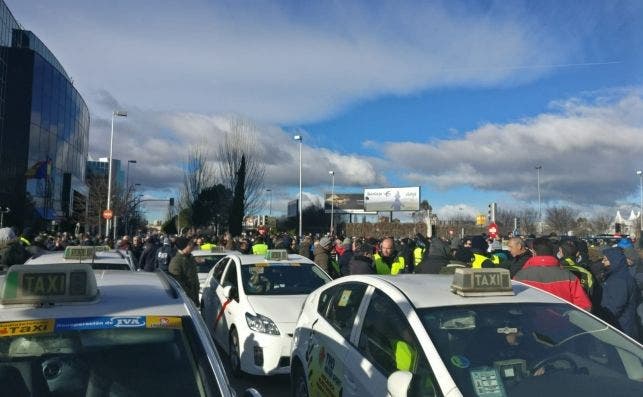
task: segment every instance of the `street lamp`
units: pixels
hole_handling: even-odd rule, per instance
[[[334,171],[330,170],[332,171],[329,171],[329,175],[331,176],[331,185],[332,183],[331,192],[331,214],[330,231],[330,235],[333,236],[334,224]]]
[[[542,236],[543,230],[542,219],[541,200],[540,179],[540,171],[542,168],[543,167],[540,165],[534,167],[537,171],[537,185],[538,195],[538,199],[539,227],[539,234],[541,234]]]
[[[112,173],[113,151],[114,124],[114,117],[127,117],[127,111],[119,110],[121,111],[113,111],[111,121],[110,147],[109,158],[108,182],[107,203],[107,210],[111,209],[111,191]],[[109,237],[110,220],[106,220],[106,226],[105,235]]]
[[[127,188],[129,193],[129,168],[130,164],[135,164],[138,162],[135,160],[128,160],[127,163],[126,180],[126,190]]]
[[[266,189],[266,190],[269,194],[269,216],[271,216],[271,210],[272,194],[272,190],[270,189]]]
[[[299,223],[299,234],[298,234],[301,239],[302,235],[302,205],[303,207],[302,198],[302,135],[295,135],[294,138],[297,141],[299,141],[299,197],[298,201]]]
[[[642,245],[641,239],[643,236],[643,171],[641,170],[637,170],[636,173],[640,178],[640,211],[639,215],[640,221],[639,245],[639,247],[642,247],[641,243]]]

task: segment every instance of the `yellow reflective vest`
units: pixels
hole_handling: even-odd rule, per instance
[[[414,260],[414,266],[417,266],[421,261],[423,257],[425,249],[420,247],[416,247],[413,252]]]
[[[404,258],[399,256],[395,258],[393,262],[390,267],[383,259],[379,253],[376,253],[373,257],[373,261],[375,268],[377,274],[386,275],[395,275],[404,270],[405,267]]]
[[[216,245],[212,243],[205,243],[200,246],[201,251],[202,250],[211,250],[216,247]]]
[[[488,260],[488,261],[492,262],[496,266],[500,263],[494,263],[494,261],[488,257],[477,253],[474,253],[474,258],[471,265],[472,268],[483,268],[483,263]]]
[[[402,340],[394,341],[394,352],[397,370],[402,371],[413,371],[415,366],[416,351],[410,344]]]
[[[269,246],[264,243],[260,243],[262,244],[254,244],[252,247],[252,253],[255,255],[264,255],[267,253],[268,247]]]

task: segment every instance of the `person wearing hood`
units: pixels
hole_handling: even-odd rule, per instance
[[[428,274],[439,274],[442,268],[448,264],[450,260],[450,246],[438,237],[432,239],[428,253],[419,263],[416,267],[415,273]]]
[[[639,293],[638,287],[635,280],[628,271],[627,259],[621,248],[613,247],[604,250],[602,262],[604,269],[604,279],[602,283],[602,291],[600,317],[621,329],[626,334],[633,338],[638,340],[638,332],[636,314],[636,310],[638,305]]]
[[[334,279],[340,277],[339,265],[336,262],[332,261],[330,253],[332,248],[332,242],[330,238],[326,237],[322,237],[319,241],[319,243],[315,245],[314,252],[314,260],[315,264],[321,268],[326,272]]]
[[[343,249],[343,253],[339,257],[338,262],[340,269],[342,275],[346,275],[350,273],[349,266],[348,266],[350,261],[354,255],[355,243],[349,238],[345,238],[342,243]]]
[[[24,247],[20,242],[13,229],[6,227],[1,229],[0,230],[0,269],[7,269],[13,265],[18,264],[23,264],[30,256]]]

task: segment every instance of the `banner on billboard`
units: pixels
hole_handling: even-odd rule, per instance
[[[288,202],[287,209],[287,217],[291,218],[294,217],[298,217],[298,199],[296,199]]]
[[[360,193],[334,193],[334,213],[364,213],[364,195]],[[325,193],[324,209],[326,213],[331,213],[331,205],[333,201],[333,196],[329,193]]]
[[[403,188],[364,189],[364,210],[367,211],[418,211],[420,202],[420,187],[407,187]]]

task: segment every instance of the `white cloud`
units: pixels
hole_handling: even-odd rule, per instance
[[[461,138],[437,140],[429,143],[403,142],[389,142],[385,147],[384,156],[401,168],[400,173],[407,175],[408,180],[420,184],[429,184],[440,189],[447,189],[459,186],[469,186],[475,189],[506,192],[519,200],[535,200],[537,191],[535,165],[542,165],[541,178],[542,198],[546,201],[564,201],[583,204],[610,204],[634,192],[637,182],[635,170],[643,168],[640,155],[643,151],[643,98],[640,90],[631,90],[626,94],[622,92],[600,97],[590,103],[575,98],[555,105],[557,111],[503,125],[487,124],[465,134]]]
[[[20,11],[16,16],[45,40],[75,79],[83,94],[106,88],[128,103],[144,104],[145,108],[167,111],[183,109],[205,114],[241,113],[255,120],[290,124],[323,119],[360,100],[387,95],[406,95],[434,87],[510,85],[534,79],[576,55],[577,38],[560,39],[552,30],[519,7],[492,6],[487,9],[469,9],[466,13],[449,3],[397,2],[362,2],[308,3],[306,7],[265,2],[206,3],[199,1],[172,3],[114,1],[104,5],[61,0],[54,7],[10,1],[10,6]]]
[[[480,211],[474,207],[467,204],[462,203],[460,204],[456,204],[446,205],[433,210],[437,215],[439,219],[443,220],[454,219],[461,219],[465,218],[469,219],[474,220]]]

